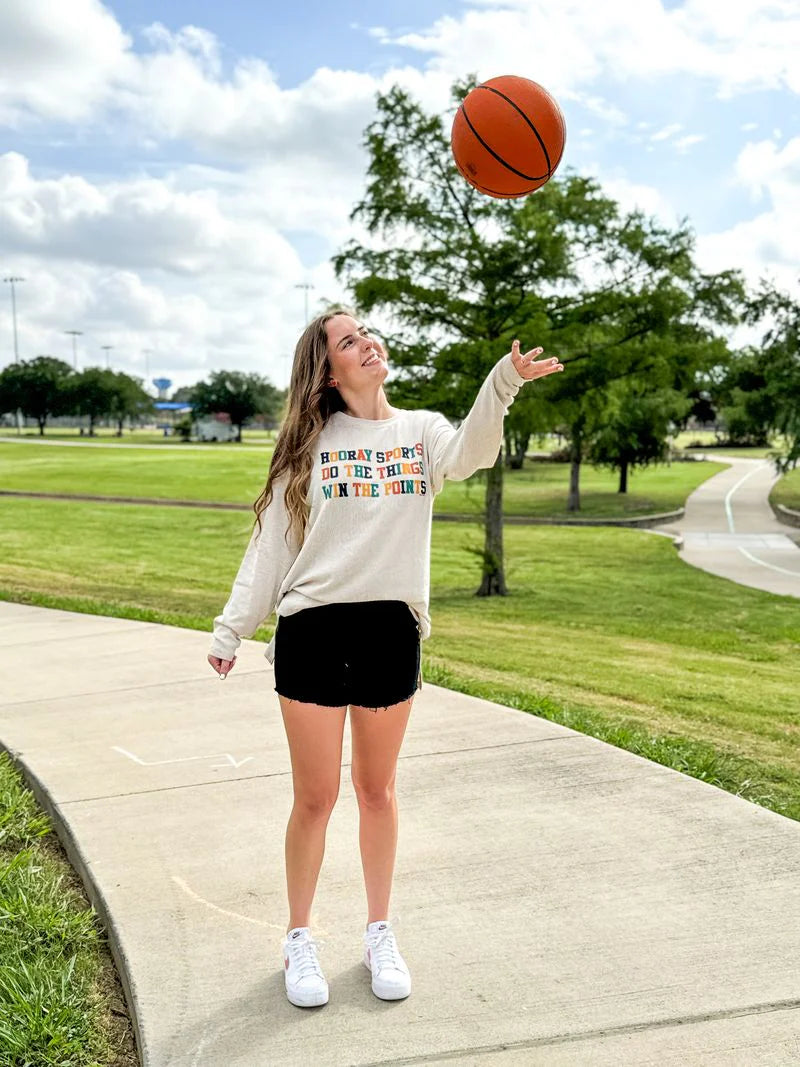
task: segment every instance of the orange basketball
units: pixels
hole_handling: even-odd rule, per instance
[[[480,192],[495,198],[515,198],[525,196],[543,185],[552,177],[562,157],[566,133],[564,117],[555,99],[539,84],[523,77],[508,75],[490,79],[471,90],[460,105],[454,119],[451,134],[451,146],[455,162],[462,176]]]

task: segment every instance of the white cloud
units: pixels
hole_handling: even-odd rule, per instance
[[[452,71],[476,69],[481,79],[509,71],[526,72],[557,94],[603,79],[606,84],[637,78],[650,82],[667,74],[684,73],[715,82],[720,96],[729,96],[745,89],[786,87],[800,92],[800,68],[795,60],[800,48],[800,11],[795,0],[774,0],[768,5],[759,0],[690,0],[667,11],[659,0],[606,0],[601,4],[588,0],[567,0],[557,5],[540,0],[473,0],[472,7],[459,18],[448,16],[439,19],[424,33],[399,35],[379,34],[384,43],[399,43],[429,56],[432,67]]]
[[[213,269],[254,270],[275,275],[299,272],[300,266],[294,248],[271,227],[260,220],[264,212],[251,211],[247,218],[236,217],[235,200],[228,212],[224,210],[218,190],[210,188],[182,192],[168,180],[145,178],[94,185],[80,176],[66,175],[57,179],[36,180],[30,173],[26,159],[14,152],[0,157],[0,238],[7,249],[130,267],[196,274]]]
[[[673,136],[683,128],[682,123],[672,123],[663,128],[650,136],[650,140],[655,142],[667,139]]]
[[[618,202],[623,212],[639,209],[648,215],[654,215],[664,224],[675,225],[677,221],[677,212],[657,187],[631,181],[621,176],[603,179],[603,190]]]
[[[68,3],[54,3],[50,0],[5,0],[0,5],[0,124],[17,125],[31,117],[72,122],[83,120],[109,99],[112,83],[128,66],[130,41],[113,16],[98,0],[72,0]]]
[[[737,266],[755,283],[760,276],[769,276],[781,287],[797,295],[800,285],[794,221],[800,216],[800,137],[795,137],[780,151],[771,140],[746,145],[738,157],[735,170],[736,180],[758,196],[769,201],[770,207],[753,218],[739,223],[724,231],[698,238],[698,250],[709,270]]]
[[[706,135],[694,134],[679,138],[673,142],[674,147],[682,154],[686,152],[690,147],[706,140]]]
[[[347,218],[364,182],[363,129],[374,114],[375,93],[399,82],[430,111],[447,112],[451,80],[474,70],[481,79],[512,71],[526,74],[547,87],[564,106],[569,127],[571,106],[590,112],[595,144],[629,126],[623,93],[670,88],[658,79],[678,76],[707,97],[767,88],[800,89],[800,13],[795,0],[691,0],[665,11],[660,0],[567,1],[557,6],[538,0],[471,0],[460,16],[439,18],[425,32],[393,38],[387,29],[372,28],[372,41],[397,42],[417,51],[425,69],[409,66],[381,75],[321,68],[293,89],[283,89],[267,63],[245,57],[223,66],[219,41],[207,29],[190,25],[175,32],[156,22],[144,32],[145,49],[138,51],[100,0],[55,4],[50,0],[0,1],[0,122],[21,128],[30,123],[64,122],[112,142],[117,155],[132,144],[147,156],[165,149],[179,161],[188,143],[209,165],[175,164],[157,178],[138,172],[113,178],[38,171],[17,151],[0,156],[0,242],[15,257],[7,266],[28,279],[20,289],[20,342],[24,355],[69,350],[63,329],[83,327],[82,351],[113,343],[113,361],[136,369],[146,346],[158,353],[158,371],[192,380],[224,360],[267,373],[285,385],[289,353],[303,324],[303,294],[293,286],[306,279],[315,285],[310,304],[342,296],[327,259],[331,251],[359,231]],[[745,146],[736,163],[735,180],[770,206],[756,218],[698,241],[707,264],[776,267],[786,278],[797,266],[789,235],[800,210],[797,194],[798,139],[781,148],[772,139]],[[616,169],[609,178],[596,166],[604,186],[626,209],[636,206],[672,225],[680,212],[658,188]],[[682,153],[704,138],[683,128],[704,128],[693,115],[668,113],[635,125],[647,154],[663,140]],[[320,259],[306,270],[284,232],[313,233]],[[0,336],[10,337],[8,300],[0,302]]]

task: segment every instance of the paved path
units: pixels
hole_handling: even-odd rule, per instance
[[[543,719],[426,684],[417,696],[398,765],[399,838],[391,910],[413,979],[412,996],[394,1004],[374,998],[361,959],[361,935],[366,918],[349,730],[345,729],[340,797],[331,819],[311,923],[332,993],[328,1006],[297,1009],[285,997],[280,945],[287,919],[283,838],[292,800],[290,758],[270,667],[259,643],[244,640],[235,671],[222,683],[205,662],[210,635],[179,628],[0,602],[0,740],[21,764],[57,827],[107,926],[133,1011],[145,1067],[265,1067],[315,1064],[336,1067],[388,1064],[533,1067],[692,1067],[787,1067],[800,1064],[800,824],[685,775]],[[750,553],[775,566],[774,531],[747,525],[763,492],[757,467],[724,472],[699,490],[679,531],[684,538],[747,533],[764,541]],[[688,544],[686,560],[705,567],[722,553]],[[714,527],[726,495],[735,525],[734,534]],[[711,484],[729,476],[732,495]]]
[[[682,537],[681,556],[687,563],[739,583],[782,595],[800,597],[800,529],[783,524],[776,519],[768,501],[769,492],[779,477],[770,461],[715,454],[704,458],[729,462],[732,466],[707,480],[687,498],[684,515],[681,519],[655,529]]]

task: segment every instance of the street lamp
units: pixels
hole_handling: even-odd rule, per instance
[[[308,324],[308,294],[311,289],[315,288],[313,284],[309,283],[298,283],[293,288],[304,289],[304,329]],[[290,358],[291,354],[289,353],[283,358],[288,361]],[[286,376],[290,379],[290,375]]]
[[[308,294],[311,289],[316,288],[310,283],[299,283],[293,287],[304,290],[304,315],[305,313],[304,325],[308,325]]]
[[[77,347],[76,342],[78,336],[82,336],[82,331],[76,330],[66,330],[64,333],[72,336],[74,369],[77,370]]]
[[[13,330],[14,344],[15,362],[19,362],[18,343],[15,287],[16,283],[23,282],[25,279],[19,276],[10,275],[3,279],[5,283],[9,283],[11,287],[12,307]]]
[[[109,356],[109,352],[115,347],[111,345],[102,345],[101,348],[106,354],[106,365],[107,369],[110,369]]]
[[[152,349],[147,348],[143,350],[145,358],[145,387],[149,394],[148,384],[149,385],[148,378],[149,380],[149,358],[153,351]]]

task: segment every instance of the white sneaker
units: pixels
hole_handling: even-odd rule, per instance
[[[369,924],[364,934],[364,951],[363,962],[372,973],[372,992],[380,998],[388,1000],[401,999],[408,996],[411,990],[411,978],[409,970],[398,948],[391,920],[379,920]]]
[[[321,970],[317,956],[317,952],[325,943],[313,940],[309,926],[290,929],[283,941],[283,953],[286,991],[289,1001],[293,1004],[301,1007],[322,1005],[328,1002],[329,996],[328,984]]]

